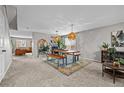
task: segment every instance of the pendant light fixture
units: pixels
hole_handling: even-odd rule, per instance
[[[73,32],[73,24],[71,24],[71,28],[72,32],[68,34],[68,39],[71,40],[75,40],[76,38],[76,33]]]

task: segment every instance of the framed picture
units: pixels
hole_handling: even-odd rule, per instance
[[[20,47],[26,47],[26,40],[20,40],[21,42]]]
[[[114,47],[124,47],[124,31],[122,30],[118,30],[120,31],[112,32],[111,35],[111,45]]]
[[[16,47],[20,48],[21,47],[26,47],[26,40],[16,40]]]

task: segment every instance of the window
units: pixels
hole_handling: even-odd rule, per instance
[[[65,41],[66,48],[69,50],[73,50],[76,49],[76,40],[69,40],[66,36]]]

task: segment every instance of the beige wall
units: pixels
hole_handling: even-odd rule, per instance
[[[101,56],[100,47],[103,42],[107,42],[107,43],[111,44],[111,32],[120,30],[124,30],[124,23],[121,23],[113,25],[110,26],[99,28],[94,29],[81,32],[77,35],[80,35],[77,37],[79,37],[78,39],[79,43],[78,45],[81,52],[81,57],[84,58],[92,59],[98,61],[102,60],[101,59]],[[121,48],[122,51],[124,51],[124,48]]]

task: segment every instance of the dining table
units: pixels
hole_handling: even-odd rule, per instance
[[[52,50],[53,54],[54,52],[59,54],[61,54],[59,55],[63,54],[67,56],[68,55],[72,55],[73,57],[73,61],[71,62],[75,63],[76,62],[75,55],[79,55],[78,56],[80,55],[80,51],[78,50],[72,50],[60,49],[56,49]],[[66,64],[67,64],[67,63],[66,62]]]

